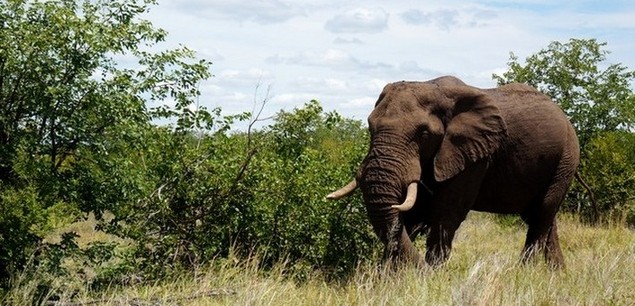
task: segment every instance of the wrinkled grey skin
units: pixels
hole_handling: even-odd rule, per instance
[[[573,128],[561,110],[546,96],[526,85],[512,84],[493,89],[480,89],[472,87],[453,77],[443,77],[425,82],[395,82],[385,87],[368,119],[371,142],[368,154],[363,161],[353,184],[361,189],[370,222],[385,247],[385,259],[392,262],[421,264],[423,260],[411,241],[420,233],[427,233],[425,262],[434,266],[445,262],[449,257],[455,232],[470,210],[504,214],[519,214],[528,226],[526,240],[522,253],[522,260],[526,261],[539,252],[543,253],[548,264],[554,268],[562,267],[564,262],[558,239],[555,217],[579,164],[579,145]],[[403,211],[393,208],[404,201],[408,185],[414,182],[418,184],[416,201],[411,209]]]

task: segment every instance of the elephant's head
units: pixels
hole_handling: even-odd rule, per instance
[[[425,174],[438,183],[450,180],[471,164],[490,155],[497,150],[506,132],[506,125],[488,94],[481,90],[466,85],[457,79],[447,77],[427,82],[399,82],[390,84],[385,87],[368,119],[371,142],[368,154],[362,163],[356,178],[345,187],[328,195],[328,199],[336,199],[348,195],[357,187],[361,189],[370,221],[376,233],[385,246],[385,256],[391,260],[422,262],[404,228],[399,214],[412,208],[417,198],[418,183]]]

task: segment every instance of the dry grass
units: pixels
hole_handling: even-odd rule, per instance
[[[259,271],[256,259],[244,264],[225,260],[214,263],[214,267],[176,281],[149,286],[129,287],[112,291],[100,296],[89,296],[85,293],[75,297],[74,301],[98,301],[100,305],[330,305],[635,305],[635,232],[622,226],[588,227],[567,216],[561,218],[559,225],[562,246],[567,265],[565,270],[557,272],[549,271],[543,262],[524,265],[517,263],[524,239],[525,229],[521,226],[502,225],[494,218],[481,214],[471,214],[457,234],[451,259],[440,269],[406,269],[397,273],[389,273],[374,266],[359,267],[355,277],[343,284],[333,284],[316,275],[299,284],[285,275],[283,266],[268,272]]]

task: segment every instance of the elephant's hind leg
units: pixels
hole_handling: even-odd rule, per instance
[[[528,230],[525,244],[522,255],[522,261],[526,262],[533,258],[537,253],[544,252],[544,256],[547,263],[551,268],[555,269],[564,268],[564,260],[560,246],[557,230],[556,219],[556,215],[561,204],[565,196],[574,174],[574,173],[565,169],[561,171],[557,171],[557,175],[554,178],[554,183],[548,189],[543,199],[537,201],[536,205],[529,211],[522,214],[522,218],[528,226]]]
[[[556,223],[555,219],[551,220],[531,220],[526,220],[528,226],[528,230],[526,239],[521,258],[522,262],[525,263],[533,259],[539,253],[543,252],[547,263],[550,267],[556,269],[564,267],[564,259],[560,248]]]
[[[550,230],[547,238],[546,247],[544,251],[545,260],[549,264],[552,269],[559,269],[564,268],[564,259],[559,242],[556,220],[554,219]]]

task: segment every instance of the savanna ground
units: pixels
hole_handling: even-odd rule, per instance
[[[190,275],[184,275],[178,279],[149,285],[114,288],[100,295],[92,296],[85,291],[68,292],[52,305],[83,305],[89,303],[104,305],[631,305],[635,304],[635,231],[619,225],[588,226],[577,221],[572,215],[561,215],[559,219],[561,242],[567,266],[563,271],[553,272],[540,260],[528,265],[518,264],[519,253],[524,240],[525,228],[521,223],[509,218],[502,219],[481,213],[471,213],[457,233],[451,258],[446,265],[438,269],[405,269],[396,273],[383,270],[372,263],[363,264],[349,280],[337,283],[328,281],[320,274],[289,275],[287,267],[282,263],[272,270],[265,271],[259,268],[258,257],[246,262],[228,259],[218,260]],[[12,297],[14,302],[31,300],[29,284],[24,284],[23,290],[13,290]],[[90,227],[84,224],[73,228],[90,236]],[[424,250],[423,242],[419,239],[419,249]]]

